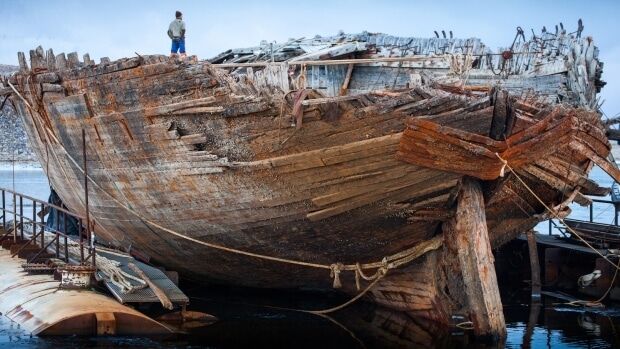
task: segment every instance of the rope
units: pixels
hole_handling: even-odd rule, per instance
[[[443,237],[439,235],[393,255],[384,257],[381,261],[361,264],[357,263],[353,264],[332,263],[332,264],[323,264],[277,257],[232,248],[217,244],[199,240],[185,235],[163,226],[144,217],[127,205],[119,200],[102,187],[88,175],[87,179],[99,190],[107,196],[113,201],[144,222],[163,231],[180,238],[191,242],[222,251],[270,261],[307,267],[321,269],[330,270],[330,275],[333,279],[333,284],[334,288],[338,288],[342,286],[340,279],[340,273],[343,271],[354,271],[358,274],[357,270],[361,270],[376,269],[373,282],[362,292],[348,302],[340,306],[325,310],[313,312],[323,314],[340,309],[350,304],[360,298],[365,294],[381,279],[386,275],[388,270],[396,268],[408,263],[415,259],[432,250],[438,249],[443,243]],[[59,140],[51,131],[46,134],[53,138],[76,168],[82,173],[85,173],[78,162],[73,158]],[[27,107],[33,111],[36,111],[21,94],[17,91],[13,85],[9,82],[9,84],[18,97],[20,97]]]
[[[618,275],[618,271],[620,270],[620,258],[616,267],[614,275],[611,281],[609,286],[604,294],[598,299],[594,301],[578,300],[573,301],[563,304],[577,306],[582,305],[588,307],[604,307],[602,302],[607,296],[610,292],[613,287],[615,282]]]
[[[455,325],[458,328],[465,330],[473,330],[474,328],[473,322],[471,321],[466,321],[459,323]]]
[[[497,152],[495,154],[515,176],[518,180],[537,200],[548,211],[552,214],[554,218],[561,222],[567,230],[579,238],[587,247],[591,249],[602,258],[612,265],[615,269],[620,269],[620,264],[617,265],[610,260],[597,249],[595,248],[578,234],[578,233],[565,223],[565,221],[540,198],[522,179],[516,172],[508,163],[505,159],[503,159]]]
[[[378,271],[378,277],[369,284],[364,290],[348,301],[340,305],[330,308],[322,310],[302,310],[305,312],[317,315],[322,315],[337,311],[342,309],[346,307],[355,302],[365,295],[382,279],[387,275],[389,269],[385,268],[380,268]]]

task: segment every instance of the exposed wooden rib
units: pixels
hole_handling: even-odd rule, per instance
[[[570,141],[570,147],[575,150],[579,152],[591,160],[613,178],[616,182],[620,182],[620,170],[614,166],[604,158],[600,156],[588,147],[576,141]]]

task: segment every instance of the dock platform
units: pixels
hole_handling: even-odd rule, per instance
[[[71,290],[59,288],[61,282],[54,279],[54,275],[46,274],[29,274],[22,269],[23,259],[12,257],[9,250],[0,249],[0,313],[15,322],[34,335],[168,335],[173,332],[162,324],[135,310],[119,303],[112,298],[90,290]]]

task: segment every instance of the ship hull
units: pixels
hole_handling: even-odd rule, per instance
[[[334,74],[329,69],[306,72],[305,67],[294,69],[283,63],[266,64],[257,72],[244,65],[245,73],[240,75],[204,61],[181,61],[160,56],[143,56],[95,65],[89,61],[55,64],[40,50],[31,52],[32,68],[10,78],[18,92],[13,97],[33,147],[54,189],[71,211],[86,213],[83,165],[85,155],[89,178],[88,203],[98,242],[140,254],[195,281],[273,288],[314,287],[328,289],[341,284],[346,292],[359,293],[360,274],[338,266],[371,263],[388,267],[390,259],[440,236],[455,216],[455,206],[463,183],[477,177],[474,187],[484,195],[482,215],[490,247],[497,247],[550,217],[546,205],[565,215],[570,201],[587,202],[582,193],[601,193],[605,190],[586,179],[594,160],[606,157],[609,147],[599,115],[590,111],[598,77],[591,75],[589,87],[571,101],[581,112],[549,102],[567,87],[553,83],[571,76],[569,71],[551,74],[537,66],[532,79],[508,76],[510,95],[488,85],[502,78],[480,65],[466,74],[478,85],[464,84],[464,76],[452,66],[430,66],[437,79],[432,83],[420,82],[420,71],[428,68],[425,60],[408,64],[407,81],[400,79],[402,66],[369,62],[354,73]],[[444,322],[455,309],[440,291],[451,281],[448,250],[435,245],[417,260],[409,260],[375,285],[367,295],[379,303]],[[523,93],[530,85],[547,79],[543,94]],[[514,173],[507,169],[499,153],[511,155]],[[586,153],[574,150],[586,143],[591,147]],[[431,59],[446,63],[446,56]],[[385,88],[395,72],[394,84]],[[349,82],[356,91],[346,92]],[[86,147],[81,146],[84,129]]]

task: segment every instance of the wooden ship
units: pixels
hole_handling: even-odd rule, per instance
[[[588,203],[587,195],[604,195],[609,191],[586,178],[595,162],[617,178],[616,170],[605,161],[610,149],[597,108],[602,69],[592,38],[581,36],[582,24],[577,32],[569,33],[562,27],[526,38],[520,27],[510,47],[493,52],[478,39],[458,39],[444,33],[433,38],[411,38],[372,33],[296,39],[244,49],[231,49],[209,60],[169,58],[158,54],[95,63],[88,55],[58,54],[38,48],[30,51],[30,65],[19,52],[20,71],[1,82],[0,94],[7,96],[21,115],[32,146],[54,189],[70,209],[83,214],[86,210],[83,161],[86,153],[90,212],[98,242],[149,256],[152,260],[195,280],[265,288],[337,288],[395,309],[446,324],[457,313],[473,321],[476,334],[502,335],[504,327],[491,250],[550,217],[567,214],[569,202]],[[82,148],[82,129],[85,133],[86,149]]]

